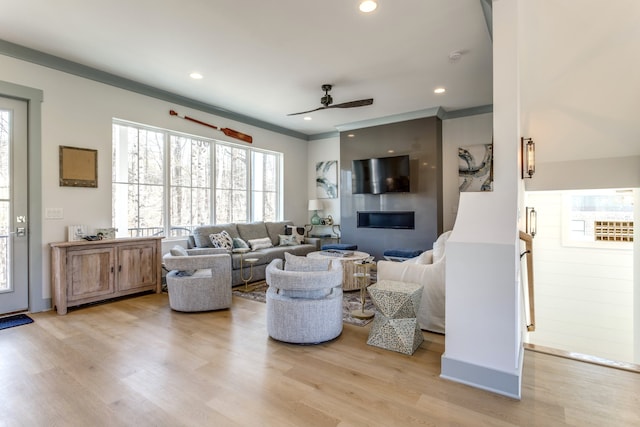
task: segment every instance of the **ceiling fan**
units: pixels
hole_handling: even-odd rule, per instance
[[[311,110],[300,112],[288,114],[288,116],[303,114],[325,109],[336,108],[349,108],[365,106],[373,104],[373,98],[359,100],[341,103],[339,104],[333,104],[333,99],[329,92],[332,88],[332,84],[323,84],[321,87],[325,94],[321,99],[321,103],[323,106]]]

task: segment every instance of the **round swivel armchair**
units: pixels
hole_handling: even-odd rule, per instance
[[[302,271],[295,271],[283,270],[283,259],[274,259],[266,268],[266,280],[269,287],[266,294],[267,316],[267,330],[270,337],[280,341],[299,344],[313,344],[327,341],[335,338],[342,333],[342,266],[340,262],[332,263],[327,261],[324,267],[324,271],[309,271],[308,267],[302,267]],[[312,263],[320,260],[308,260]],[[286,263],[296,264],[292,260]]]

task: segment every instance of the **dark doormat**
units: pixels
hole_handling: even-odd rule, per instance
[[[17,315],[9,316],[4,318],[0,318],[0,330],[9,328],[26,324],[33,323],[33,319],[28,316],[24,314],[19,314]]]

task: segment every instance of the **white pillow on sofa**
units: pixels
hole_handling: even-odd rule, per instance
[[[268,237],[263,237],[265,238],[253,239],[248,240],[248,243],[252,250],[256,250],[268,248],[273,247],[273,245],[270,238]]]

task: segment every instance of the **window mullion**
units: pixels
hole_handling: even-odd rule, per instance
[[[172,221],[170,205],[172,184],[171,177],[171,167],[172,163],[171,146],[171,139],[175,136],[169,132],[165,132],[164,136],[165,144],[164,143],[165,154],[163,164],[164,168],[163,179],[164,179],[163,186],[163,192],[164,198],[163,202],[164,216],[166,219],[164,227],[164,233],[165,237],[169,237],[172,224]]]

